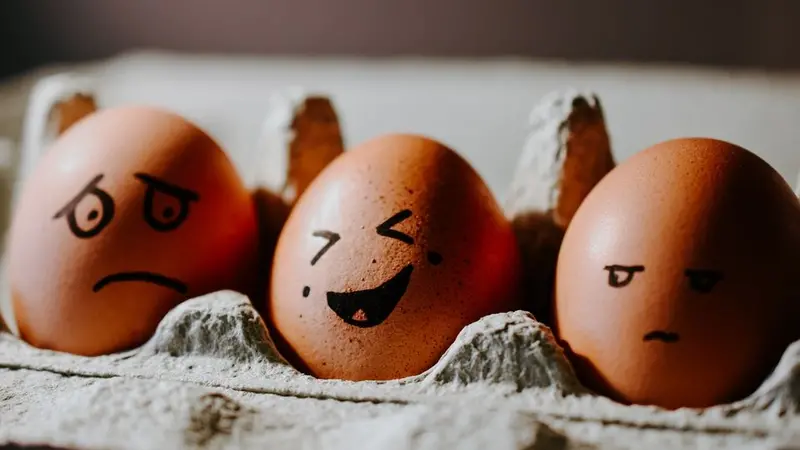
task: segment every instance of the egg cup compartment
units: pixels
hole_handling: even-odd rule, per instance
[[[279,354],[262,319],[246,296],[226,290],[185,301],[165,316],[153,337],[138,349],[106,356],[84,357],[33,348],[6,331],[0,335],[0,443],[45,444],[61,448],[328,448],[332,449],[421,448],[561,449],[570,448],[785,448],[800,444],[798,410],[800,402],[800,341],[790,346],[772,375],[748,399],[704,409],[667,410],[655,407],[620,404],[584,389],[548,327],[533,317],[547,317],[555,261],[563,231],[586,193],[614,166],[600,102],[595,96],[567,90],[548,97],[533,112],[530,131],[505,209],[513,220],[524,254],[530,296],[544,300],[529,312],[519,311],[489,315],[464,328],[442,358],[423,374],[398,380],[358,382],[316,379],[293,368]]]

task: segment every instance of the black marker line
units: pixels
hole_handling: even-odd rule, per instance
[[[122,272],[120,273],[112,274],[102,278],[93,287],[93,292],[98,292],[106,286],[112,283],[119,282],[135,282],[135,281],[151,283],[172,289],[182,294],[188,293],[188,287],[182,282],[176,279],[167,277],[160,274],[149,272]]]
[[[689,285],[692,290],[701,293],[709,293],[719,281],[721,281],[724,277],[722,273],[716,270],[698,269],[686,269],[684,273],[687,278],[689,278]]]
[[[184,188],[178,186],[164,181],[143,173],[135,173],[134,177],[146,184],[153,187],[160,192],[171,195],[180,199],[185,199],[188,201],[199,201],[199,194],[195,191]]]
[[[608,284],[613,287],[618,288],[626,286],[631,283],[634,277],[635,273],[642,272],[646,269],[643,265],[628,266],[618,265],[609,265],[604,267],[604,270],[608,271]],[[627,276],[624,280],[620,280],[616,271],[626,272]]]
[[[336,243],[340,240],[340,235],[337,233],[325,230],[321,230],[312,232],[312,236],[316,237],[320,237],[328,239],[328,243],[312,258],[311,263],[312,266]]]
[[[667,343],[674,343],[679,341],[679,336],[677,333],[664,331],[660,330],[656,330],[648,333],[644,336],[643,341],[649,341],[658,340]]]
[[[412,211],[408,209],[404,209],[391,217],[378,226],[376,230],[379,235],[399,240],[408,244],[413,244],[414,242],[412,237],[399,231],[390,229],[394,226],[412,216]]]

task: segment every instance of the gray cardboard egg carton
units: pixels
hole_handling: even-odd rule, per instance
[[[753,395],[741,401],[702,410],[687,409],[672,411],[642,406],[624,406],[592,393],[581,385],[549,328],[524,311],[490,315],[466,327],[436,365],[418,376],[387,382],[319,380],[296,371],[277,352],[262,319],[243,295],[225,291],[185,301],[164,318],[151,340],[138,349],[118,354],[89,358],[31,348],[9,332],[0,333],[0,448],[40,445],[69,449],[227,449],[250,448],[393,449],[446,449],[743,448],[800,449],[800,342],[790,346],[776,370]],[[531,308],[538,317],[547,318],[551,280],[562,233],[585,194],[614,166],[600,102],[595,95],[569,91],[554,93],[533,109],[529,131],[505,207],[520,237],[530,295],[540,301]],[[308,113],[309,98],[294,94],[277,103],[268,121],[263,150],[282,168],[262,184],[281,195],[287,208],[298,193],[291,181],[292,152],[315,150],[294,145],[306,133],[321,133],[315,126],[298,129],[299,115]],[[321,123],[334,147],[342,145],[337,123],[324,114]],[[65,83],[61,93],[75,94],[74,84]],[[4,314],[14,329],[6,298]],[[34,102],[55,103],[34,94]],[[48,134],[43,125],[34,132]]]

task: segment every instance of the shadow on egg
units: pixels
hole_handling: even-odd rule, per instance
[[[260,299],[267,295],[269,287],[270,277],[262,275],[265,270],[271,272],[276,244],[281,231],[290,212],[290,208],[279,196],[267,189],[259,188],[253,190],[251,197],[255,207],[259,233],[258,254],[257,261],[254,267],[250,270],[246,288],[244,293],[252,299]],[[254,307],[264,318],[266,313],[263,302],[253,301]]]

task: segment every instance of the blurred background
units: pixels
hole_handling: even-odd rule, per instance
[[[3,38],[3,53],[0,62],[0,72],[5,75],[55,61],[80,61],[107,57],[128,49],[146,47],[198,52],[300,55],[351,55],[362,56],[417,55],[455,57],[514,56],[588,61],[669,62],[714,66],[789,69],[800,67],[800,28],[795,26],[800,14],[800,2],[790,0],[666,1],[618,0],[593,1],[569,0],[554,1],[540,0],[382,0],[196,0],[190,1],[4,0],[0,3],[0,28]]]
[[[100,107],[126,103],[151,103],[171,108],[198,122],[223,144],[248,178],[272,95],[284,88],[298,87],[330,95],[342,121],[348,146],[385,132],[418,132],[446,141],[473,163],[499,197],[503,195],[528,131],[528,114],[542,96],[552,91],[573,87],[598,93],[603,104],[617,160],[664,139],[692,135],[726,139],[753,150],[775,166],[793,185],[800,165],[795,128],[800,118],[800,2],[791,0],[665,1],[623,0],[586,1],[506,0],[203,0],[183,1],[143,0],[0,0],[0,141],[17,161],[22,153],[23,123],[36,85],[43,77],[62,72],[91,74]]]

